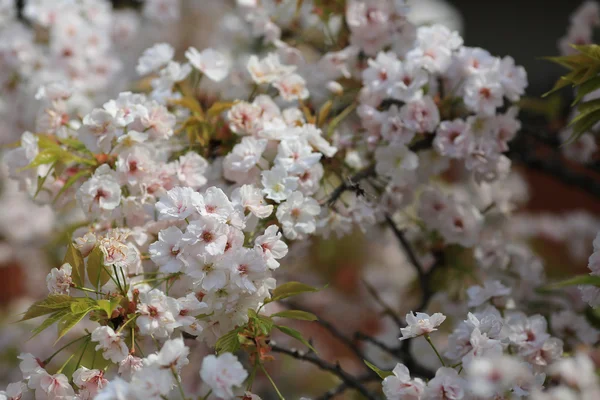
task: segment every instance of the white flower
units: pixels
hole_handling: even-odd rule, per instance
[[[223,288],[227,283],[228,278],[227,269],[223,269],[223,264],[217,262],[218,258],[205,253],[206,254],[199,254],[192,260],[191,260],[186,273],[197,281],[194,282],[199,285],[203,290],[210,291],[217,290]]]
[[[279,93],[282,98],[287,101],[292,101],[300,99],[307,99],[310,95],[308,90],[306,87],[306,81],[298,74],[293,73],[280,77],[274,81],[273,86],[279,90]]]
[[[131,398],[140,399],[158,399],[169,394],[174,385],[174,378],[171,371],[168,369],[164,369],[152,364],[146,365],[132,376],[130,388],[131,392],[133,392]]]
[[[425,383],[419,378],[411,379],[409,369],[402,364],[398,363],[393,370],[393,375],[387,377],[382,381],[383,391],[387,400],[419,400],[425,388]]]
[[[265,230],[264,234],[257,237],[254,243],[256,248],[262,252],[269,268],[274,269],[280,266],[276,260],[285,257],[288,251],[288,247],[285,242],[281,238],[281,234],[278,227],[275,225],[271,225]]]
[[[509,56],[503,58],[499,66],[500,79],[505,96],[512,102],[517,102],[524,93],[528,83],[526,70],[521,66],[515,66],[515,62],[513,58]]]
[[[300,240],[306,237],[306,235],[314,233],[316,229],[316,221],[315,217],[320,214],[321,209],[317,201],[310,197],[306,197],[300,192],[296,191],[291,194],[284,203],[280,204],[276,213],[276,217],[281,224],[284,235],[291,240]]]
[[[281,166],[275,166],[270,170],[262,171],[262,177],[261,182],[263,186],[263,192],[267,198],[273,200],[278,203],[287,199],[298,186],[298,177],[288,176],[287,170]]]
[[[130,379],[133,374],[137,371],[141,369],[143,365],[143,360],[140,358],[133,355],[129,354],[126,358],[119,363],[118,374],[126,379]]]
[[[474,142],[474,140],[468,127],[465,121],[460,119],[456,119],[452,121],[443,121],[437,129],[433,145],[437,152],[441,155],[453,158],[465,158],[468,154]]]
[[[149,19],[163,23],[171,23],[180,19],[181,13],[181,0],[145,0],[143,6],[143,15]]]
[[[158,240],[149,246],[149,252],[151,260],[159,266],[160,271],[167,273],[175,273],[181,271],[185,266],[181,256],[183,256],[182,251],[185,244],[183,241],[183,232],[176,227],[172,226],[163,230],[158,233]]]
[[[465,368],[467,375],[470,389],[475,395],[485,397],[491,397],[495,395],[499,395],[511,389],[515,385],[517,381],[532,380],[533,376],[527,367],[523,363],[512,357],[506,356],[496,356],[492,357],[484,357],[475,359]]]
[[[438,230],[444,238],[447,243],[454,243],[459,244],[464,247],[473,247],[480,238],[480,233],[483,226],[483,216],[480,212],[474,205],[466,203],[455,203],[440,214],[438,222]]]
[[[107,153],[111,150],[114,139],[121,135],[122,131],[115,118],[115,114],[111,111],[105,109],[95,108],[83,118],[83,124],[79,130],[79,137],[88,149],[93,152],[102,152]]]
[[[19,369],[20,369],[24,379],[28,379],[32,376],[42,373],[45,370],[42,366],[42,362],[29,353],[21,353],[17,358],[21,360],[19,364]]]
[[[266,204],[261,190],[253,185],[245,185],[235,190],[232,194],[232,199],[235,204],[243,209],[245,213],[250,212],[259,219],[267,218],[273,211],[273,205]]]
[[[53,268],[46,278],[47,287],[49,292],[53,294],[69,294],[70,288],[73,282],[71,277],[72,271],[72,266],[68,263],[64,263],[59,269]]]
[[[553,333],[574,345],[579,342],[592,346],[599,340],[600,332],[591,325],[583,315],[577,314],[570,310],[564,310],[552,314],[550,320],[551,327]]]
[[[485,280],[483,287],[476,285],[472,286],[467,289],[467,294],[469,298],[468,307],[477,307],[491,300],[496,301],[510,295],[511,289],[505,286],[500,282],[496,280]]]
[[[182,326],[183,330],[193,335],[198,335],[202,329],[196,317],[197,316],[207,311],[208,306],[205,302],[201,302],[196,294],[197,293],[188,293],[188,295],[177,299],[177,301],[179,312],[175,317],[178,323]]]
[[[197,209],[200,215],[214,218],[223,223],[232,223],[232,217],[235,217],[235,210],[233,205],[226,194],[219,188],[213,186],[208,188],[200,198],[200,201],[197,205]]]
[[[181,64],[177,62],[171,61],[160,70],[159,77],[151,82],[152,86],[154,89],[153,95],[159,99],[163,96],[172,97],[171,91],[174,84],[184,80],[192,72],[192,67],[188,64]]]
[[[118,377],[109,382],[96,396],[94,400],[127,400],[131,399],[130,388],[130,384],[122,379]]]
[[[504,90],[500,82],[500,78],[497,72],[493,71],[488,71],[474,75],[466,82],[464,90],[465,91],[464,102],[467,107],[476,113],[486,116],[491,116],[495,114],[497,108],[503,105]]]
[[[229,227],[225,224],[214,217],[210,216],[202,216],[197,220],[191,221],[187,228],[184,240],[190,245],[194,245],[198,244],[203,251],[213,256],[223,254],[227,243]]]
[[[337,153],[337,148],[333,146],[322,136],[323,132],[313,124],[306,124],[302,126],[295,129],[295,133],[299,136],[305,138],[311,146],[312,146],[320,152],[327,157],[332,157]]]
[[[377,148],[375,152],[376,166],[376,172],[381,175],[389,177],[394,181],[401,182],[410,177],[419,165],[419,160],[418,156],[404,145],[400,143],[392,143],[392,144],[380,147]]]
[[[406,60],[411,60],[420,65],[431,73],[444,73],[450,65],[452,58],[453,51],[459,48],[463,43],[463,39],[455,32],[450,31],[447,27],[439,24],[429,26],[422,26],[418,28],[416,47],[406,55]]]
[[[181,186],[191,187],[192,189],[197,190],[207,183],[207,179],[205,176],[208,171],[209,166],[207,160],[195,152],[189,152],[179,158],[177,165],[177,176],[180,182]]]
[[[401,332],[402,336],[399,340],[403,340],[428,334],[436,330],[446,318],[442,313],[435,313],[430,318],[429,314],[417,312],[415,315],[411,312],[406,315],[407,328],[401,328]]]
[[[222,81],[229,74],[229,62],[223,54],[211,48],[207,48],[200,53],[195,47],[191,47],[186,51],[185,55],[191,65],[200,71],[210,79],[217,82]]]
[[[319,162],[322,156],[321,153],[312,152],[312,149],[304,139],[296,138],[292,138],[290,139],[282,140],[279,144],[275,161],[276,164],[283,167],[291,174],[301,174]]]
[[[271,83],[282,77],[291,73],[297,68],[294,66],[286,66],[281,64],[279,57],[276,53],[269,53],[264,59],[260,60],[254,55],[250,56],[247,64],[247,68],[254,82],[258,84],[267,83]]]
[[[147,362],[150,364],[155,365],[163,369],[169,369],[173,367],[179,370],[189,363],[188,357],[189,353],[189,348],[184,343],[182,338],[175,338],[177,339],[168,340],[163,344],[159,352],[154,354],[150,354],[147,358]]]
[[[140,301],[138,304],[137,309],[140,315],[135,321],[140,330],[140,334],[145,335],[152,335],[158,338],[164,338],[169,336],[176,327],[180,326],[175,317],[178,313],[178,309],[176,300],[166,296],[163,292],[158,289],[154,289],[145,293],[140,293]]]
[[[268,141],[264,139],[258,139],[246,136],[241,142],[235,145],[233,149],[225,158],[223,163],[224,177],[229,180],[240,183],[246,182],[251,178],[252,173],[258,174],[258,170],[257,166],[261,160],[263,152],[265,151]]]
[[[400,117],[405,127],[410,130],[421,133],[433,133],[436,129],[440,121],[440,116],[438,108],[431,96],[425,95],[426,96],[417,97],[406,103],[400,110]]]
[[[118,363],[125,359],[129,353],[129,350],[123,339],[121,333],[117,333],[111,328],[107,326],[101,326],[92,331],[91,340],[99,343],[94,350],[103,350],[103,356],[106,360],[110,360],[115,363]]]
[[[73,388],[69,383],[69,379],[63,374],[49,375],[45,370],[40,373],[33,376],[29,379],[28,385],[30,388],[35,390],[35,395],[36,399],[74,399],[75,394]]]
[[[265,261],[258,250],[241,247],[229,253],[220,261],[229,267],[230,271],[230,281],[232,285],[246,292],[255,293],[258,289],[257,285],[268,277],[267,273],[268,269]]]
[[[202,379],[212,390],[214,395],[218,397],[226,400],[234,398],[234,387],[240,387],[248,376],[247,372],[235,356],[230,353],[225,353],[217,357],[210,355],[206,356],[203,361],[201,366],[200,375]]]
[[[96,369],[89,369],[83,366],[73,373],[73,381],[80,390],[79,394],[82,398],[82,400],[95,398],[96,394],[108,384],[108,380],[104,378],[104,372]]]
[[[156,209],[159,214],[159,219],[171,219],[182,220],[189,217],[196,212],[197,206],[201,201],[201,196],[199,193],[188,187],[175,187],[167,192],[156,204]]]
[[[173,129],[176,124],[176,116],[168,111],[166,107],[160,104],[153,102],[146,108],[142,110],[139,121],[142,127],[144,132],[148,134],[151,139],[167,139],[173,135]]]
[[[0,391],[0,400],[21,400],[23,393],[27,389],[24,382],[14,382],[7,385],[6,391]]]
[[[137,64],[136,70],[139,75],[145,75],[149,73],[158,71],[162,67],[172,60],[175,52],[174,48],[170,45],[166,43],[158,43],[144,51]]]
[[[459,400],[465,398],[466,381],[458,375],[458,373],[455,369],[444,367],[437,370],[434,378],[428,382],[427,386],[421,400],[436,400],[440,399],[455,400]]]
[[[106,163],[96,169],[93,176],[82,185],[77,192],[77,200],[81,209],[88,214],[96,216],[113,210],[117,208],[121,201],[121,188],[114,173]]]

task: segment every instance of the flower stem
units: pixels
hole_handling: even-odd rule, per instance
[[[174,366],[172,366],[171,369],[171,371],[176,382],[181,396],[182,400],[186,400],[185,393],[181,384],[181,382],[179,378],[179,375],[176,370]]]
[[[72,341],[68,343],[63,346],[50,356],[46,359],[43,362],[44,365],[46,365],[59,353],[67,347],[81,340],[90,336],[90,334],[87,334]]]
[[[122,325],[118,328],[117,333],[121,332],[125,326],[126,326],[131,322],[136,320],[139,315],[140,314],[136,314],[135,316],[129,319]]]
[[[443,367],[444,366],[445,368],[445,363],[443,359],[439,353],[435,346],[432,342],[430,336],[427,334],[423,336],[425,337],[425,338],[434,351],[440,361]]]
[[[212,393],[212,389],[210,389],[208,393],[200,399],[203,400],[207,400]]]
[[[274,382],[271,377],[268,373],[261,362],[259,365],[262,370],[274,388],[280,400],[285,400],[285,399]]]

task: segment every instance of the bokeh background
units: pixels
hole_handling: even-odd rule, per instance
[[[292,249],[292,253],[305,253],[310,257],[290,257],[283,267],[284,279],[297,280],[316,285],[330,284],[327,289],[317,294],[298,298],[298,305],[317,314],[349,337],[359,331],[371,335],[392,346],[397,344],[398,333],[391,319],[383,317],[380,305],[369,294],[364,281],[377,288],[381,298],[401,314],[411,309],[410,294],[416,290],[413,273],[391,234],[384,227],[365,233],[358,231],[343,240],[305,241]],[[562,72],[561,68],[541,58],[558,54],[557,41],[565,32],[570,14],[580,1],[516,0],[414,0],[414,19],[423,22],[442,22],[461,30],[467,46],[480,46],[499,56],[510,55],[529,72],[528,98],[522,108],[524,124],[555,137],[566,122],[570,94],[567,89],[549,100],[541,100],[540,95],[550,89]],[[56,240],[60,232],[54,229],[52,214],[46,208],[32,204],[3,178],[3,190],[0,196],[0,355],[0,388],[19,378],[15,360],[20,351],[29,351],[43,358],[50,354],[55,332],[49,329],[34,341],[27,341],[31,324],[10,324],[31,302],[46,295],[45,277],[49,269],[59,265],[61,247]],[[587,256],[591,253],[591,242],[599,228],[600,201],[586,189],[561,182],[556,176],[516,163],[515,168],[520,176],[513,184],[522,186],[523,196],[528,199],[519,212],[521,223],[514,228],[533,243],[537,252],[545,261],[550,275],[559,276],[585,272]],[[182,22],[167,36],[180,52],[192,45],[201,49],[205,37],[211,33],[215,18],[206,18],[221,10],[226,10],[230,2],[218,0],[183,0],[186,8]],[[309,365],[282,358],[269,367],[284,392],[310,396],[328,389],[335,383],[330,375],[318,371]],[[314,323],[298,323],[295,327],[311,338],[323,357],[331,361],[338,361],[350,372],[361,373],[362,362],[323,327]],[[381,366],[393,363],[373,346],[359,342],[370,356],[380,359]],[[580,168],[580,172],[600,185],[600,169]],[[430,351],[420,351],[427,343],[416,340],[415,350],[426,365]],[[200,360],[209,350],[198,344],[193,349],[192,359]],[[128,50],[131,59],[137,58],[143,49],[142,45]],[[183,380],[199,384],[196,370]],[[130,1],[114,1],[116,7],[132,6]],[[268,388],[268,383],[259,380],[255,389]],[[550,150],[541,148],[538,156],[543,158]],[[147,46],[153,42],[149,31]],[[2,137],[3,144],[11,141]],[[22,132],[14,132],[16,139]]]

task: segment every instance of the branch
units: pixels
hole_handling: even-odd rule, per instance
[[[341,394],[350,388],[347,383],[343,382],[336,387],[323,394],[323,395],[316,398],[315,400],[329,400],[336,396]],[[358,381],[362,383],[367,383],[371,381],[376,381],[380,379],[378,376],[368,375],[361,377],[357,378]]]
[[[380,306],[384,308],[385,314],[392,318],[393,320],[400,329],[406,326],[406,323],[398,316],[394,310],[383,301],[377,292],[367,281],[363,279],[363,283],[367,288],[368,291],[375,300]]]
[[[371,165],[363,169],[351,176],[348,180],[344,181],[332,191],[328,198],[324,203],[331,206],[339,199],[344,192],[354,190],[359,182],[365,179],[375,176],[375,165]],[[423,138],[409,146],[410,151],[417,152],[431,148],[433,141],[434,135],[428,135]]]
[[[365,357],[354,342],[337,329],[334,325],[327,321],[323,319],[319,316],[314,322],[320,325],[324,328],[335,338],[341,342],[349,349],[353,352],[353,353],[359,360],[362,363]],[[311,312],[309,311],[295,303],[290,301],[285,301],[286,305],[292,309]]]
[[[328,206],[332,206],[341,196],[343,193],[352,189],[353,185],[371,176],[375,175],[375,167],[376,166],[372,165],[364,169],[351,176],[349,180],[343,182],[332,191],[328,198],[325,202]]]
[[[580,189],[596,197],[600,197],[600,184],[597,179],[591,176],[574,172],[570,169],[556,157],[550,159],[546,158],[538,158],[531,152],[525,149],[517,150],[519,149],[513,149],[507,154],[512,160],[520,162],[529,168],[540,171],[557,179],[563,183]]]
[[[275,352],[285,354],[293,358],[311,363],[322,370],[330,372],[340,378],[344,384],[348,387],[356,390],[369,400],[375,400],[378,398],[368,390],[359,379],[349,374],[342,369],[339,363],[331,364],[319,358],[312,353],[304,353],[297,350],[286,349],[271,342],[270,346],[272,351]]]
[[[420,284],[424,292],[429,290],[428,286],[428,281],[427,276],[421,263],[404,234],[396,225],[389,214],[386,214],[385,217],[387,223],[391,228],[394,234],[400,243],[411,264],[412,264],[414,268],[417,273]]]

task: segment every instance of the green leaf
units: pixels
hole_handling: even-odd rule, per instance
[[[94,309],[98,309],[99,307],[96,301],[90,298],[85,297],[81,298],[77,298],[76,301],[71,303],[70,309],[73,314],[86,313]]]
[[[102,300],[97,300],[97,303],[100,309],[107,313],[108,318],[110,318],[114,310],[115,310],[119,307],[121,302],[123,298],[122,296],[115,296],[117,297],[113,297],[109,300],[101,299]]]
[[[66,314],[58,323],[58,330],[59,328],[58,336],[55,342],[55,344],[74,327],[78,323],[86,316],[89,311],[74,314]]]
[[[591,113],[586,113],[584,117],[578,119],[572,126],[573,133],[566,142],[563,143],[563,145],[567,145],[572,143],[577,140],[580,136],[590,130],[594,125],[600,121],[600,110],[597,110]]]
[[[65,309],[70,309],[70,304],[76,299],[66,295],[49,295],[47,298],[34,303],[29,308],[25,313],[21,320],[22,321],[28,320],[34,318],[52,313],[58,310]]]
[[[84,151],[89,152],[84,144],[79,140],[71,138],[58,138],[59,142],[78,151]]]
[[[241,330],[241,328],[235,328],[218,339],[215,345],[215,349],[218,355],[228,352],[233,353],[240,349],[239,333]]]
[[[558,289],[565,287],[579,285],[590,285],[600,287],[600,276],[588,275],[581,275],[559,282],[548,285],[542,288],[543,291],[547,290],[551,290]]]
[[[263,335],[268,336],[271,332],[274,325],[274,323],[271,317],[266,316],[262,315],[259,315],[255,320],[256,324],[263,334]]]
[[[29,338],[31,339],[58,321],[69,313],[68,308],[63,310],[57,311],[44,320],[41,325],[37,327],[32,330],[33,335]]]
[[[101,250],[99,246],[96,246],[89,255],[87,259],[87,271],[88,279],[94,284],[96,288],[99,288],[106,284],[110,278],[110,275],[108,274],[104,265],[104,255]]]
[[[294,338],[302,343],[314,352],[317,353],[316,349],[305,339],[304,338],[300,332],[292,328],[284,326],[279,325],[275,325],[275,327],[281,331],[283,333],[293,338]]]
[[[234,102],[216,102],[208,109],[207,114],[207,118],[210,119],[219,115],[223,112],[228,110],[236,103]]]
[[[580,102],[585,96],[594,91],[600,88],[600,75],[587,81],[579,86],[577,90],[577,94],[575,99],[572,104],[573,107]]]
[[[311,292],[316,292],[320,290],[320,289],[312,287],[308,285],[298,282],[288,282],[279,286],[273,290],[272,294],[272,298],[266,302],[270,302],[279,300],[287,298],[304,293]]]
[[[279,312],[272,315],[272,317],[276,317],[292,319],[310,321],[315,321],[319,319],[312,313],[300,310],[287,310],[285,311]]]
[[[76,248],[70,239],[65,256],[62,264],[66,263],[70,264],[72,268],[72,278],[74,283],[78,286],[83,287],[85,283],[85,263],[80,251]]]
[[[37,167],[41,165],[50,164],[57,162],[60,158],[60,152],[55,149],[49,149],[39,152],[32,162],[23,169],[33,168]]]
[[[389,376],[391,376],[394,374],[390,371],[385,371],[380,369],[368,361],[367,360],[363,360],[366,365],[372,370],[382,379],[384,379]]]
[[[571,46],[586,56],[593,59],[593,60],[600,61],[600,46],[595,44],[581,45],[572,44]]]
[[[578,107],[578,110],[580,114],[586,114],[591,113],[600,109],[600,99],[593,99],[595,100],[590,100],[580,104]]]

